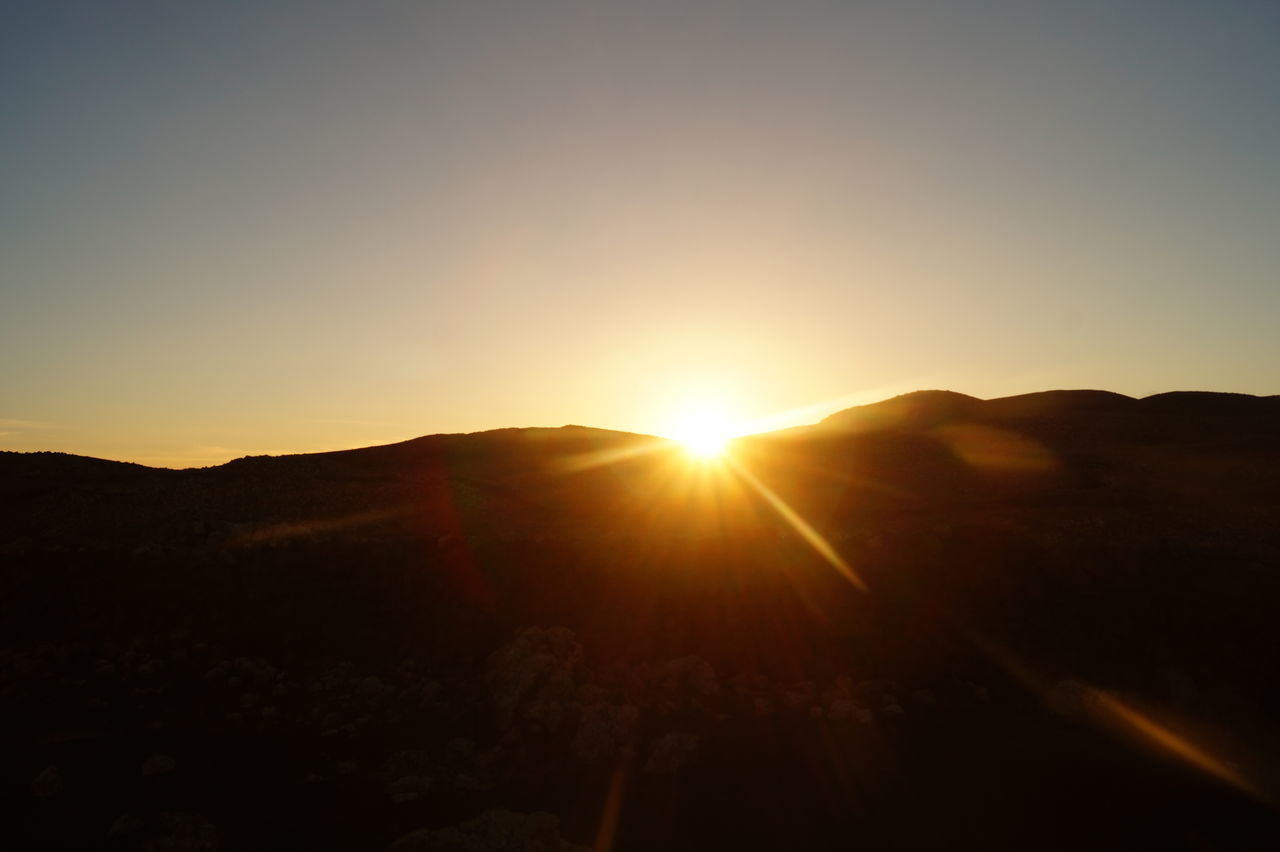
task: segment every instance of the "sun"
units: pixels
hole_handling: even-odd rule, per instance
[[[704,411],[688,414],[672,433],[672,437],[683,445],[684,449],[693,457],[704,460],[716,459],[724,454],[733,435],[733,429],[727,418],[716,412]]]

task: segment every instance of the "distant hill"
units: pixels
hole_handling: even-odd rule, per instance
[[[880,402],[847,409],[829,416],[818,424],[821,428],[845,431],[873,431],[891,429],[914,429],[925,428],[975,417],[984,403],[980,399],[951,391],[924,390],[905,394]]]
[[[576,426],[426,436],[389,445],[325,453],[247,457],[205,469],[170,470],[55,453],[0,453],[0,549],[77,548],[250,544],[306,537],[516,539],[709,534],[711,519],[744,530],[777,523],[748,489],[709,487],[682,494],[694,470],[673,443],[656,437]],[[1196,507],[1241,519],[1280,499],[1280,398],[1216,393],[1170,393],[1139,399],[1099,390],[1057,390],[986,400],[950,391],[928,390],[841,411],[814,425],[737,440],[734,457],[814,521],[830,529],[921,511],[1038,511],[1056,507],[1144,506],[1170,512]]]
[[[1112,392],[1097,390],[1055,390],[984,400],[949,391],[929,390],[904,394],[885,401],[847,409],[828,416],[816,426],[825,430],[866,431],[893,429],[921,429],[959,422],[1009,423],[1060,418],[1146,418],[1155,426],[1178,426],[1167,417],[1214,420],[1224,417],[1270,418],[1280,415],[1280,397],[1208,392],[1169,392],[1138,399]]]
[[[830,849],[853,842],[870,849],[1280,848],[1273,806],[1280,788],[1280,621],[1280,415],[1275,397],[1183,393],[1136,399],[1096,390],[1059,390],[987,400],[946,391],[923,391],[834,414],[819,424],[735,440],[725,461],[697,462],[667,439],[574,426],[438,435],[342,452],[248,457],[207,469],[167,470],[55,453],[0,453],[0,724],[10,740],[0,772],[19,839],[3,848],[213,848],[260,849],[560,848],[559,836],[592,842],[620,789],[620,848]]]

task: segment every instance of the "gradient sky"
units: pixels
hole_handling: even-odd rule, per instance
[[[589,0],[287,2],[7,0],[0,5],[0,449],[59,450],[173,466],[212,464],[240,455],[335,449],[445,432],[571,423],[658,433],[703,400],[747,419],[808,406],[800,420],[914,388],[948,388],[984,397],[1063,387],[1099,387],[1139,396],[1178,388],[1280,393],[1280,6],[1271,0],[1018,2]]]

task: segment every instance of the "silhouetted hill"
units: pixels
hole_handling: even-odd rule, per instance
[[[905,394],[877,403],[852,408],[830,415],[821,422],[821,427],[845,431],[876,431],[888,429],[920,429],[973,418],[981,408],[982,400],[952,391],[924,390]]]
[[[1280,414],[1275,397],[1186,393],[1139,399],[1084,389],[983,400],[945,391],[924,391],[839,413],[814,426],[734,441],[729,462],[695,462],[665,439],[572,426],[440,435],[342,452],[242,458],[210,469],[166,470],[52,453],[0,453],[0,795],[14,817],[0,823],[0,846],[25,849],[559,849],[596,843],[614,795],[621,803],[612,849],[1121,849],[1280,848],[1280,828],[1270,805],[1280,788],[1280,623]]]
[[[985,416],[1001,420],[1012,420],[1067,416],[1084,414],[1096,416],[1117,416],[1131,411],[1135,400],[1130,397],[1112,392],[1095,390],[1053,390],[994,399],[986,402],[982,407]]]
[[[143,475],[156,469],[133,463],[107,460],[58,452],[33,452],[27,453],[0,451],[0,461],[7,479],[28,479],[34,482],[90,480]]]
[[[217,467],[176,471],[53,453],[0,453],[0,548],[186,545],[201,541],[261,541],[274,535],[301,536],[522,538],[544,536],[588,538],[637,534],[699,534],[703,516],[666,493],[688,466],[673,444],[649,436],[572,426],[428,436],[388,445],[323,453],[241,458]],[[816,426],[739,439],[735,453],[798,507],[835,526],[902,512],[999,505],[1014,509],[1053,500],[1060,504],[1107,501],[1177,511],[1208,500],[1223,514],[1280,494],[1275,471],[1280,445],[1280,400],[1235,394],[1173,393],[1138,400],[1101,390],[1062,390],[985,400],[947,391],[922,391],[833,414]],[[760,515],[754,499],[735,491],[717,496],[726,523],[752,525]]]
[[[1192,417],[1256,415],[1263,412],[1274,414],[1280,411],[1280,403],[1275,396],[1260,397],[1246,394],[1190,391],[1164,393],[1142,398],[1143,408],[1166,415],[1188,416]]]
[[[323,453],[246,457],[214,467],[176,471],[60,454],[0,453],[0,546],[80,547],[161,545],[267,536],[273,527],[296,537],[312,524],[316,534],[334,535],[339,529],[354,534],[457,535],[461,525],[489,525],[495,534],[532,536],[535,526],[553,521],[548,512],[566,487],[583,496],[617,476],[595,461],[621,456],[624,469],[629,449],[655,444],[658,438],[573,426],[559,428],[506,429],[463,435],[433,435],[384,446]]]
[[[961,422],[1003,423],[1021,421],[1051,421],[1057,418],[1097,417],[1104,428],[1108,417],[1119,427],[1125,420],[1141,417],[1152,427],[1178,427],[1177,419],[1215,419],[1225,417],[1268,418],[1280,415],[1280,402],[1276,396],[1261,397],[1244,394],[1204,392],[1169,392],[1138,399],[1111,392],[1095,390],[1054,390],[986,400],[982,400],[948,391],[920,391],[902,395],[882,402],[851,408],[828,416],[819,424],[824,428],[846,431],[866,431],[890,429],[920,429]]]

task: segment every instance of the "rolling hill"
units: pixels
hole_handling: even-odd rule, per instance
[[[207,848],[219,848],[564,849],[596,842],[604,791],[626,784],[615,848],[827,849],[853,838],[872,849],[1272,848],[1280,837],[1272,804],[1280,790],[1280,625],[1280,398],[1182,392],[1139,399],[1088,389],[986,399],[929,390],[839,412],[814,425],[735,440],[729,462],[695,462],[665,439],[575,426],[439,435],[344,452],[239,459],[216,467],[175,471],[54,453],[0,453],[0,729],[10,734],[0,779],[17,821],[0,826],[0,838],[19,848]]]

